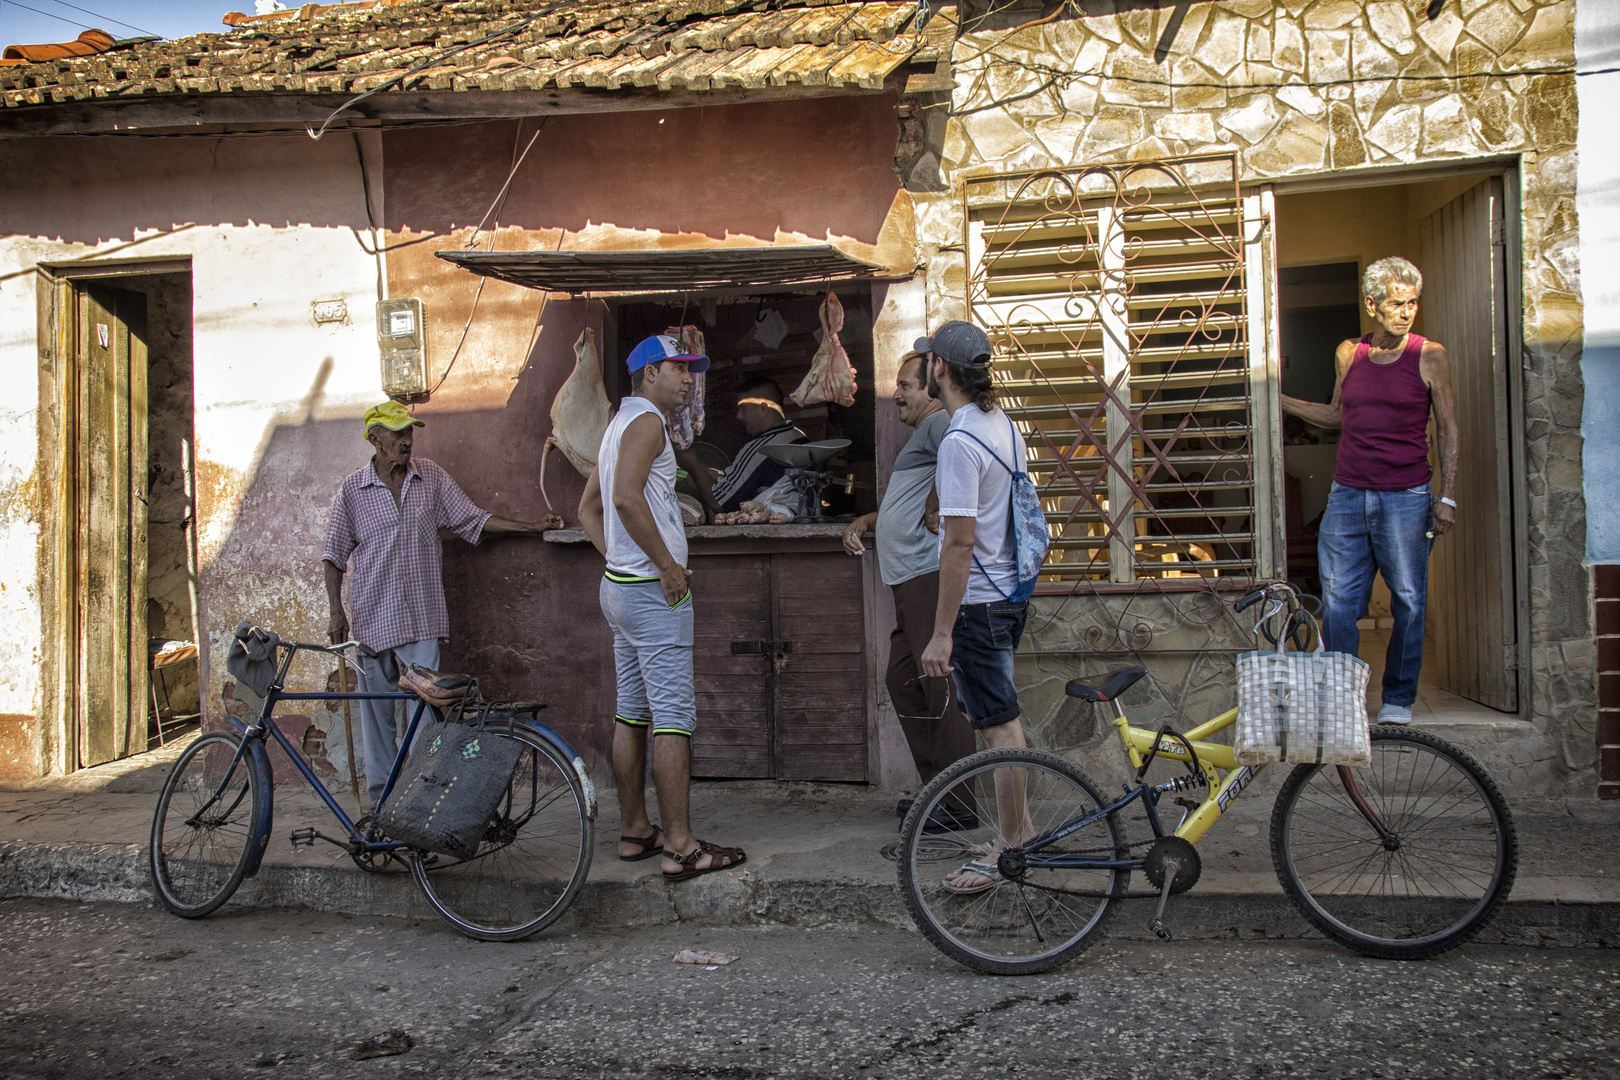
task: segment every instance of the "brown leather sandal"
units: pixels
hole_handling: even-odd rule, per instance
[[[642,850],[633,855],[619,855],[620,861],[641,861],[661,853],[663,837],[663,831],[659,825],[654,824],[654,832],[646,837],[633,837],[626,835],[620,835],[619,843],[638,845]]]
[[[725,847],[699,840],[697,849],[683,857],[679,852],[666,849],[662,852],[664,857],[681,865],[682,869],[674,873],[663,871],[666,879],[674,880],[697,876],[712,872],[730,869],[747,861],[743,849]],[[705,854],[711,857],[710,866],[699,868],[695,864]]]

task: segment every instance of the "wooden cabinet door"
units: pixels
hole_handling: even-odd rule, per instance
[[[771,705],[771,657],[766,650],[732,652],[734,641],[749,646],[771,640],[771,586],[770,557],[762,555],[703,555],[692,558],[695,631],[694,668],[696,687],[697,725],[692,748],[692,775],[704,777],[773,777]]]
[[[773,626],[775,631],[774,742],[778,779],[798,780],[866,781],[867,777],[867,713],[864,642],[864,610],[860,560],[832,553],[773,555]]]

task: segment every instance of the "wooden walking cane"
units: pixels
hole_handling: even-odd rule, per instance
[[[342,701],[342,710],[345,728],[345,736],[348,754],[348,769],[351,787],[359,813],[363,815],[366,809],[359,795],[350,712],[349,698],[345,697]],[[347,671],[348,665],[346,660],[340,656],[339,674],[340,692],[346,695],[349,693]]]

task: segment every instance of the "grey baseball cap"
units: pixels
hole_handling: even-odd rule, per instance
[[[913,349],[919,352],[930,352],[952,364],[966,367],[989,368],[992,357],[992,349],[988,336],[979,328],[965,321],[953,320],[944,323],[930,335],[916,339]]]

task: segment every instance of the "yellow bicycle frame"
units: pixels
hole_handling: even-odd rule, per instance
[[[1207,781],[1209,795],[1174,831],[1174,835],[1196,844],[1263,769],[1264,765],[1238,766],[1231,746],[1204,740],[1236,723],[1238,710],[1233,708],[1184,733],[1194,750]],[[1132,766],[1139,769],[1159,736],[1155,731],[1132,727],[1118,703],[1114,702],[1114,724],[1118,730]],[[1188,762],[1188,751],[1177,741],[1167,738],[1159,742],[1158,755],[1172,760]]]

